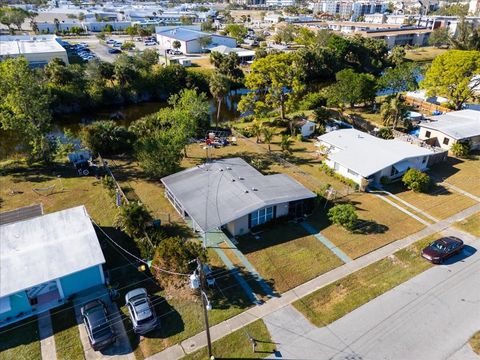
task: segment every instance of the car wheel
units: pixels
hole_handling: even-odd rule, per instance
[[[82,172],[82,173],[84,176],[88,176],[90,172],[89,171],[88,169],[84,169]]]

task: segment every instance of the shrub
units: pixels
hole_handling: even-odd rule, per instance
[[[391,128],[387,127],[382,127],[384,128],[379,129],[378,133],[378,137],[382,138],[383,139],[393,139],[394,137],[393,133]]]
[[[134,135],[127,130],[124,126],[119,126],[113,121],[100,121],[86,126],[82,129],[81,136],[82,143],[93,152],[96,154],[99,153],[109,155],[122,153],[131,151],[134,139]]]
[[[169,270],[180,273],[191,273],[197,266],[196,262],[189,263],[199,257],[205,263],[207,259],[206,252],[198,242],[190,241],[186,241],[177,236],[178,237],[172,237],[161,240],[156,250],[152,264],[156,267]],[[163,288],[167,288],[171,286],[178,287],[185,285],[181,280],[188,280],[188,278],[183,276],[170,275],[152,268],[153,273],[158,282]]]
[[[313,110],[321,107],[326,106],[327,101],[325,96],[323,93],[319,92],[311,92],[313,93],[308,93],[302,100],[300,103],[299,108],[303,110]]]
[[[402,176],[402,181],[407,188],[416,192],[427,192],[429,188],[430,184],[430,177],[425,173],[417,169],[410,169]]]
[[[357,216],[355,207],[350,204],[337,204],[330,209],[327,214],[328,217],[331,222],[339,225],[350,231],[354,229],[356,224],[358,220],[358,216]]]
[[[469,154],[471,147],[469,142],[456,142],[456,143],[452,145],[450,149],[453,154],[458,157],[467,157]]]
[[[144,205],[139,202],[131,202],[120,207],[119,213],[117,215],[115,225],[131,237],[134,238],[141,238],[145,236],[145,232],[147,227],[147,224],[152,221],[152,217]]]
[[[115,182],[111,176],[107,175],[105,175],[102,179],[102,183],[104,187],[108,190],[111,195],[115,194],[116,188]]]
[[[297,134],[296,137],[297,140],[302,142],[304,139],[302,135],[303,134]]]
[[[324,163],[323,162],[320,166],[320,170],[324,172],[326,174],[330,176],[335,178],[341,182],[347,185],[356,190],[358,190],[360,186],[351,179],[345,177],[335,172],[334,170]]]

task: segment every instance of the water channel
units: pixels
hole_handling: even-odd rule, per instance
[[[146,102],[144,103],[98,109],[92,112],[86,111],[58,116],[53,119],[53,134],[60,135],[66,130],[71,131],[75,135],[79,134],[82,127],[95,121],[111,119],[113,114],[122,113],[122,120],[116,120],[118,124],[124,125],[128,127],[131,123],[145,116],[156,112],[162,108],[169,105],[165,102]],[[24,150],[22,147],[22,138],[17,133],[4,131],[0,131],[0,159],[4,159]],[[231,92],[222,102],[220,116],[221,122],[232,121],[240,117],[240,113],[236,110],[242,94],[246,94],[246,89],[240,89]],[[211,118],[213,124],[217,113],[217,101],[211,98],[209,100]]]

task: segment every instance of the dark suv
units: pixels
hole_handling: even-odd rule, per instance
[[[81,313],[92,348],[96,351],[104,349],[115,342],[116,338],[108,320],[108,313],[105,305],[101,300],[97,299],[84,305],[81,309]]]

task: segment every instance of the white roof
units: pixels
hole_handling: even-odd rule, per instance
[[[38,36],[0,36],[0,54],[4,56],[8,55],[13,56],[17,56],[25,54],[40,53],[52,53],[65,52],[65,50],[57,41],[55,36],[50,35],[40,35]]]
[[[421,123],[420,126],[421,127],[438,131],[454,139],[459,140],[469,138],[476,136],[480,136],[480,111],[469,109],[467,110],[463,110],[446,113],[442,115],[431,117],[432,122],[425,123]]]
[[[412,144],[397,140],[385,140],[354,129],[344,129],[340,130],[332,131],[318,137],[318,140],[337,148],[328,154],[329,159],[336,162],[349,169],[354,171],[363,177],[367,177],[387,167],[409,159],[421,156],[425,156],[433,154],[431,150]]]
[[[93,226],[84,206],[79,206],[74,208],[68,209],[26,220],[0,226],[0,298],[37,285],[52,280],[104,263],[105,260]]]

